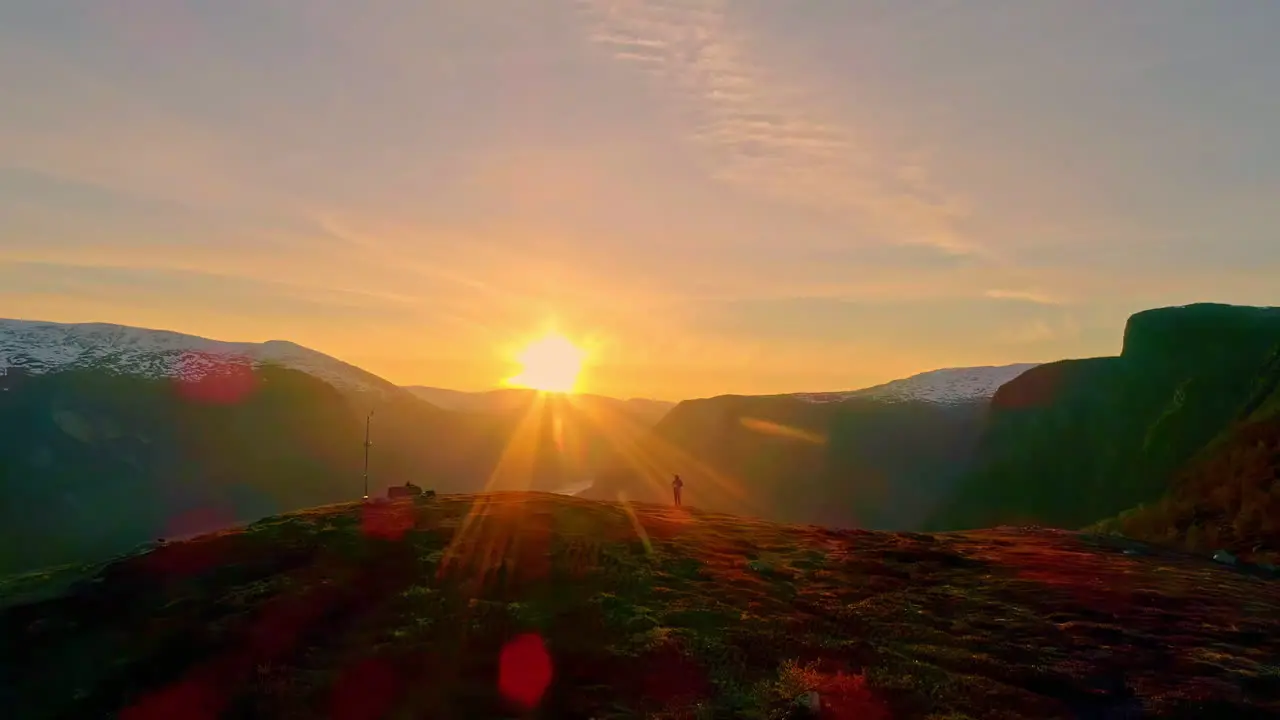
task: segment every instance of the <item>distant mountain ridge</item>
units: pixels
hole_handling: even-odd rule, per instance
[[[0,522],[13,542],[0,549],[0,571],[91,558],[160,536],[212,529],[295,508],[360,497],[364,415],[376,407],[369,493],[380,496],[386,486],[413,481],[444,492],[479,489],[489,474],[510,430],[503,422],[454,416],[358,367],[288,341],[226,342],[187,334],[102,323],[73,324],[0,319],[0,493],[9,500],[0,504]]]
[[[565,396],[515,388],[473,393],[419,386],[403,388],[331,356],[285,341],[240,343],[111,324],[0,320],[0,489],[10,500],[0,514],[17,542],[0,555],[0,570],[34,560],[26,545],[66,531],[66,542],[40,551],[50,562],[167,531],[175,514],[218,509],[217,524],[359,495],[364,415],[376,405],[370,493],[407,481],[441,491],[581,488],[582,498],[669,501],[671,474],[683,476],[686,504],[791,522],[901,530],[942,529],[1022,522],[1080,527],[1165,496],[1176,473],[1214,438],[1229,438],[1165,506],[1173,532],[1195,534],[1206,512],[1247,529],[1221,535],[1241,547],[1263,536],[1276,545],[1272,507],[1258,499],[1274,485],[1276,408],[1280,406],[1280,309],[1203,304],[1138,312],[1127,321],[1121,356],[1047,363],[940,369],[858,390],[753,396],[729,395],[670,403],[584,394]],[[227,372],[245,382],[236,403],[220,403],[189,389],[218,384]],[[1212,495],[1222,473],[1246,478],[1232,493]],[[1237,496],[1257,511],[1233,516]],[[144,517],[130,518],[139,497],[146,498]],[[84,515],[87,507],[115,508],[112,513]]]
[[[519,410],[529,405],[539,391],[523,388],[505,388],[473,392],[434,387],[416,385],[403,387],[418,397],[440,408],[464,412],[501,413]],[[586,393],[576,393],[572,396],[578,401],[615,404],[618,409],[626,410],[655,423],[677,403],[643,398],[631,398],[625,399]]]
[[[838,392],[792,393],[788,395],[808,402],[821,403],[840,402],[853,398],[866,398],[890,402],[923,401],[937,403],[959,403],[992,397],[999,387],[1039,364],[1036,363],[1021,363],[1001,366],[986,366],[938,369],[858,390]]]
[[[60,323],[24,320],[0,319],[0,368],[19,367],[34,375],[65,370],[94,370],[152,378],[178,378],[196,380],[229,365],[259,366],[270,364],[305,372],[342,390],[387,394],[401,392],[397,386],[358,367],[319,352],[288,341],[274,340],[258,343],[221,341],[172,331],[148,329],[105,323]]]
[[[686,503],[709,509],[748,513],[779,521],[880,529],[916,529],[934,509],[934,505],[967,466],[984,425],[989,398],[1003,382],[1035,367],[1032,363],[999,367],[941,369],[861,390],[830,393],[806,393],[760,396],[727,395],[681,402],[658,423],[644,455],[662,460],[642,467],[615,468],[578,496],[597,499],[615,499],[622,495],[638,500],[666,501],[670,474],[682,474]]]
[[[443,409],[361,368],[291,342],[225,342],[187,334],[102,323],[71,324],[0,319],[0,498],[0,524],[10,542],[0,548],[0,572],[100,557],[157,537],[217,528],[300,507],[358,498],[364,493],[362,444],[367,414],[373,409],[368,491],[373,498],[406,481],[443,493],[499,489],[554,490],[588,483],[592,471],[649,431],[658,416],[635,411],[636,403],[589,397],[574,400],[513,390],[523,405],[508,412],[479,413]]]

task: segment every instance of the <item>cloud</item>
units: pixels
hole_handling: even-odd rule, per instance
[[[65,55],[6,35],[0,43],[0,83],[9,97],[22,98],[11,113],[0,114],[0,155],[10,167],[32,168],[57,176],[157,199],[219,201],[245,196],[231,177],[231,149],[217,133],[180,117],[132,91],[122,79],[98,77],[94,72],[69,60]]]
[[[984,296],[991,299],[1017,301],[1035,304],[1056,306],[1065,304],[1065,301],[1057,297],[1047,294],[1032,290],[1017,290],[991,289],[984,292]]]
[[[118,300],[141,303],[174,302],[177,297],[193,305],[232,312],[277,313],[306,316],[322,315],[331,319],[367,320],[375,316],[402,320],[414,318],[413,308],[406,304],[395,306],[385,294],[302,285],[282,280],[273,281],[185,269],[44,262],[0,262],[0,276],[5,294],[28,295],[42,293],[53,293],[99,300]]]
[[[747,36],[728,21],[727,0],[578,0],[586,15],[591,41],[608,50],[614,59],[636,66],[657,80],[660,91],[673,98],[680,118],[712,177],[736,188],[832,215],[861,235],[898,243],[931,245],[955,253],[976,253],[981,249],[957,230],[957,221],[966,214],[963,204],[930,185],[928,174],[917,158],[898,155],[858,136],[854,130],[825,116],[795,84],[776,78],[753,61]]]

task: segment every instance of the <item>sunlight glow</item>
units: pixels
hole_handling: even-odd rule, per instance
[[[509,386],[529,388],[547,392],[574,393],[587,353],[562,335],[550,333],[534,341],[516,354],[515,358],[521,369],[519,373],[504,382]]]

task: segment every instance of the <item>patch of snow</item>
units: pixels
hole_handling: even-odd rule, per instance
[[[1000,386],[1012,380],[1038,364],[1032,363],[1022,363],[1003,366],[993,366],[941,369],[922,373],[906,378],[859,390],[839,392],[807,393],[796,393],[789,396],[808,402],[819,403],[841,402],[853,398],[866,398],[890,402],[927,401],[942,404],[948,404],[964,402],[992,397]]]
[[[396,386],[366,371],[327,355],[290,342],[274,340],[261,343],[227,342],[174,332],[100,323],[69,324],[34,321],[0,319],[0,372],[15,367],[36,374],[72,369],[95,369],[123,375],[194,380],[234,366],[249,367],[273,364],[305,372],[341,389],[381,393],[398,392]]]

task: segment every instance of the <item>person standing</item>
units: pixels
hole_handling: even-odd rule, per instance
[[[675,506],[682,506],[682,492],[683,482],[678,474],[675,474],[672,484]]]

